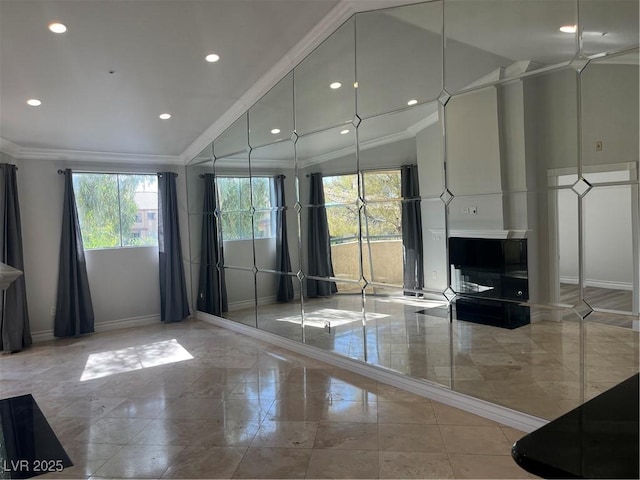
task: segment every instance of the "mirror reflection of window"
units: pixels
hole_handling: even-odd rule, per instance
[[[366,171],[360,174],[360,180],[367,204],[361,211],[356,202],[358,195],[358,174],[349,174],[323,177],[323,183],[331,244],[333,265],[336,276],[358,277],[354,260],[359,257],[359,232],[362,238],[363,248],[363,274],[367,280],[402,285],[402,265],[401,186],[399,168],[388,170]]]
[[[274,226],[272,206],[272,178],[266,177],[218,177],[218,194],[221,213],[223,237],[225,241],[232,240],[250,240],[254,238],[270,238],[274,236]],[[255,212],[252,219],[251,210],[252,202]]]

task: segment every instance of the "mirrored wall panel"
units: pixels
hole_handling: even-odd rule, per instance
[[[364,342],[365,321],[363,295],[360,284],[356,282],[321,280],[314,280],[306,278],[306,293],[303,300],[304,312],[304,342],[308,345],[361,361],[366,361],[367,356]],[[328,291],[334,291],[330,296],[315,294],[314,289],[319,292]]]
[[[634,313],[633,289],[634,277],[634,267],[638,261],[637,247],[634,252],[633,240],[638,234],[638,185],[633,185],[595,186],[583,198],[583,216],[584,266],[582,284],[584,300],[594,309],[611,312],[626,313]],[[616,237],[615,248],[612,248],[612,234]]]
[[[351,122],[355,114],[355,45],[354,18],[346,22],[294,69],[295,85],[295,128],[298,135],[302,135]]]
[[[639,133],[640,129],[637,106],[639,101],[639,74],[638,63],[639,53],[637,49],[629,53],[604,57],[590,61],[581,74],[581,121],[582,175],[590,184],[637,181],[640,143]]]
[[[579,20],[582,52],[585,56],[595,56],[628,48],[637,47],[639,40],[638,18],[639,14],[639,3],[634,0],[578,0],[580,16]]]
[[[528,72],[570,62],[578,52],[578,42],[577,27],[578,21],[577,2],[570,0],[541,0],[537,1],[519,0],[444,0],[444,24],[445,44],[444,69],[445,89],[450,93],[495,83],[506,78],[516,77]]]
[[[249,143],[253,149],[282,140],[290,140],[294,132],[293,115],[293,73],[291,72],[249,109]]]
[[[555,418],[637,371],[640,297],[638,45],[637,2],[622,0],[437,0],[354,14],[189,164],[187,174],[191,270],[194,305],[202,319],[222,317],[313,348],[547,419]],[[290,411],[274,412],[274,418],[289,418]],[[339,396],[354,394],[338,386]]]
[[[442,0],[429,3],[425,3],[363,13],[356,16],[356,55],[357,111],[360,119],[432,101],[438,98],[442,90]]]

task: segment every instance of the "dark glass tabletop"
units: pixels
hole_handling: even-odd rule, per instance
[[[512,448],[512,456],[519,465],[529,472],[544,478],[615,478],[640,479],[639,410],[639,373],[517,441]]]
[[[64,468],[74,465],[71,461],[31,394],[16,397],[0,400],[0,478],[22,479],[53,472],[61,472]]]

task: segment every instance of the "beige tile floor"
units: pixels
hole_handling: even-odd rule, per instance
[[[366,325],[362,324],[362,299],[359,295],[339,294],[329,298],[304,300],[305,322],[305,342],[316,347],[383,367],[415,378],[429,380],[463,393],[546,419],[554,419],[638,372],[640,366],[638,331],[607,324],[608,315],[592,313],[584,322],[573,309],[559,310],[532,308],[530,324],[512,330],[456,320],[450,323],[444,301],[406,297],[391,291],[382,295],[365,297]],[[257,306],[257,327],[297,341],[302,341],[300,302]],[[252,326],[256,326],[256,312],[252,309],[227,312],[227,318]],[[324,331],[324,320],[331,320],[331,332]]]
[[[36,345],[22,353],[0,356],[0,393],[3,398],[32,393],[75,464],[59,474],[50,473],[41,478],[532,478],[510,458],[510,447],[523,433],[485,419],[403,391],[259,341],[194,320],[178,323],[101,333],[77,339],[59,340]]]

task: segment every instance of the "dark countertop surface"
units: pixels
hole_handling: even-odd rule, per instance
[[[40,409],[33,397],[29,394],[0,400],[0,478],[24,479],[48,473],[61,472],[64,468],[74,465],[71,461]]]
[[[512,455],[517,464],[529,472],[544,478],[615,478],[636,479],[640,478],[639,384],[639,373],[620,384],[592,399],[575,409],[520,439],[512,446]]]

